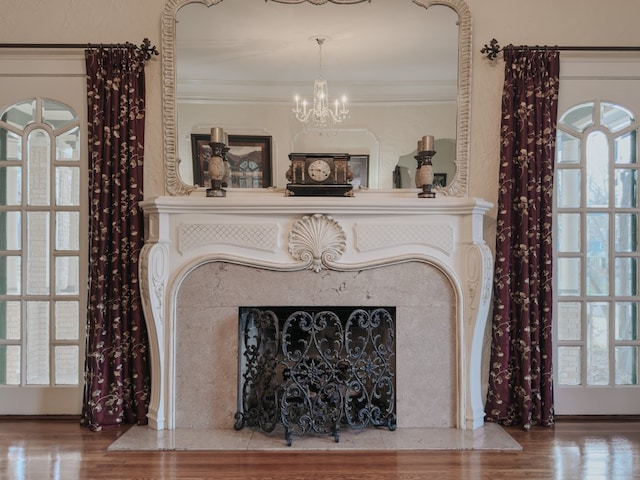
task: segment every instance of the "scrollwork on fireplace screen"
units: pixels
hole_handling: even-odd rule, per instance
[[[374,426],[385,426],[391,430],[396,428],[395,399],[395,307],[362,308],[358,307],[307,308],[293,307],[240,307],[240,340],[238,406],[235,428],[258,427],[267,432],[273,431],[279,423],[283,425],[287,444],[291,445],[293,435],[302,435],[310,432],[331,434],[337,443],[341,424],[356,429]]]

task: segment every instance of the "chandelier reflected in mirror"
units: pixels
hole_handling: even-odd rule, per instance
[[[314,83],[314,92],[312,105],[310,106],[306,99],[301,100],[299,96],[295,97],[296,106],[292,111],[296,119],[302,123],[305,128],[317,128],[319,129],[333,127],[337,126],[350,116],[347,107],[347,98],[343,95],[340,101],[336,99],[332,106],[329,101],[327,81],[323,78],[322,71],[322,47],[328,37],[319,36],[311,38],[317,42],[319,49],[319,74]]]

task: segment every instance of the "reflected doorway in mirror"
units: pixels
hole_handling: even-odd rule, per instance
[[[353,176],[351,183],[354,189],[365,189],[369,187],[368,177],[369,171],[369,155],[351,155],[350,158],[349,165]]]

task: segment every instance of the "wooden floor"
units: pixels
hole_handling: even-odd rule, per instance
[[[80,427],[76,421],[28,421],[0,420],[0,479],[65,479],[209,479],[266,480],[336,479],[357,480],[401,479],[409,480],[436,479],[621,479],[640,478],[640,422],[584,421],[559,422],[553,429],[538,428],[526,433],[518,429],[506,429],[523,447],[523,451],[513,452],[450,451],[309,453],[181,451],[135,452],[111,452],[106,449],[126,428],[95,433]]]

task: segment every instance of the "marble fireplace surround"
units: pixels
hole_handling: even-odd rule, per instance
[[[200,416],[204,401],[212,391],[223,404],[221,416],[210,419],[209,426],[233,425],[228,419],[236,411],[237,365],[237,306],[264,304],[264,297],[238,295],[231,303],[210,300],[219,297],[231,297],[228,292],[254,281],[271,305],[327,305],[335,297],[316,294],[323,285],[334,285],[336,290],[361,291],[358,281],[370,286],[371,304],[394,304],[399,308],[397,354],[398,427],[403,427],[409,417],[421,415],[421,405],[407,406],[421,397],[408,390],[415,381],[403,378],[403,362],[428,362],[428,356],[416,357],[423,341],[401,328],[432,308],[444,314],[430,321],[439,329],[435,338],[451,335],[449,345],[438,345],[438,354],[448,357],[440,378],[418,389],[451,383],[451,396],[445,393],[446,411],[439,425],[471,430],[484,425],[484,416],[481,383],[482,347],[489,306],[493,258],[483,239],[483,218],[492,205],[480,199],[454,198],[419,199],[413,191],[363,191],[350,198],[286,197],[278,190],[230,190],[225,198],[207,198],[203,196],[159,197],[141,202],[145,217],[146,242],[141,255],[141,290],[149,334],[152,369],[152,392],[149,410],[149,425],[155,430],[171,430],[191,425]],[[209,359],[214,360],[201,369],[214,369],[209,392],[194,401],[183,391],[198,387],[184,382],[184,369],[197,365],[203,349],[196,342],[209,334]],[[417,288],[405,296],[393,290],[404,283]],[[360,297],[350,292],[340,301],[350,305]],[[439,317],[451,318],[450,327],[439,327]],[[429,342],[429,324],[424,325],[425,342]],[[422,279],[423,285],[413,285],[411,279]]]

